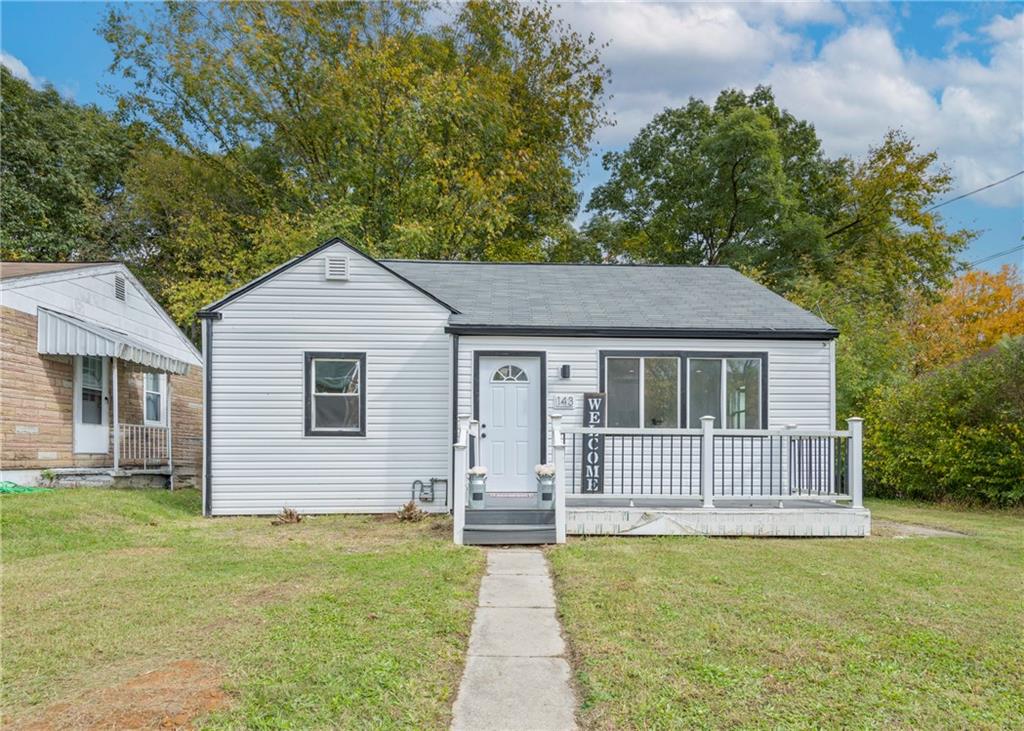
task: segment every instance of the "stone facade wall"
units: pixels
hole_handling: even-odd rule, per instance
[[[4,469],[25,469],[111,467],[113,460],[113,449],[106,455],[73,454],[73,361],[71,357],[38,355],[36,340],[36,317],[7,307],[0,307],[0,461]],[[186,477],[201,475],[202,397],[202,368],[192,367],[186,376],[169,375],[171,386],[172,446],[176,474]],[[142,369],[135,364],[119,361],[119,419],[122,424],[143,424]],[[137,466],[129,461],[122,466]]]

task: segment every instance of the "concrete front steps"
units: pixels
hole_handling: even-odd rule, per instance
[[[555,518],[553,509],[493,508],[489,509],[467,509],[463,536],[465,545],[529,545],[552,544],[556,542]]]

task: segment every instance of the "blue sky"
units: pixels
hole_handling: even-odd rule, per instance
[[[578,186],[585,197],[606,177],[599,160],[602,151],[621,149],[644,124],[665,107],[681,105],[691,95],[711,100],[723,87],[751,88],[758,83],[770,83],[783,106],[814,123],[829,153],[859,157],[891,127],[901,126],[926,148],[936,149],[957,178],[955,196],[1024,169],[1024,7],[1014,3],[907,2],[901,3],[618,3],[564,3],[557,11],[575,28],[610,43],[603,56],[612,73],[610,107],[617,124],[598,132],[596,151]],[[95,30],[107,6],[101,3],[4,2],[0,7],[0,61],[37,85],[52,83],[61,93],[81,103],[114,104],[100,89],[121,83],[106,71],[113,55]],[[983,231],[963,258],[970,262],[1023,244],[1024,175],[1011,182],[941,209],[950,223]],[[979,264],[991,270],[1006,262],[1024,267],[1024,250]]]

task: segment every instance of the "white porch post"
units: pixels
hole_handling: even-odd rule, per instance
[[[112,376],[112,409],[113,431],[113,466],[115,471],[118,471],[120,467],[120,436],[119,403],[118,397],[119,387],[118,364],[118,357],[111,358]]]
[[[457,441],[453,446],[454,452],[453,485],[453,537],[455,545],[463,545],[466,507],[466,488],[468,464],[468,447],[470,424],[470,416],[458,416]]]
[[[171,375],[169,372],[166,377],[166,393],[165,398],[166,420],[166,441],[167,461],[169,474],[168,481],[169,490],[173,491],[174,487],[173,459],[172,452],[172,406]]]
[[[564,436],[561,431],[560,421],[562,417],[561,413],[550,415],[552,426],[552,444],[555,473],[555,491],[554,498],[556,537],[556,543],[561,544],[566,543],[566,500],[565,449]]]
[[[863,444],[863,419],[858,417],[850,417],[847,421],[850,433],[849,455],[850,487],[853,508],[863,508],[863,479],[862,466]]]
[[[702,444],[700,460],[701,464],[701,491],[703,508],[713,508],[714,447],[713,438],[713,432],[714,416],[702,416],[701,420],[702,432]]]
[[[792,479],[794,471],[794,466],[792,460],[792,442],[789,436],[780,437],[783,450],[783,454],[780,461],[780,468],[781,472],[780,477],[780,495],[787,497],[792,496]],[[785,425],[784,429],[789,430],[793,430],[797,429],[797,424],[790,423]],[[799,475],[796,483],[799,485]]]

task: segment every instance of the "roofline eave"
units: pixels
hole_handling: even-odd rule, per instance
[[[639,338],[682,338],[795,340],[829,341],[838,337],[839,331],[834,328],[822,329],[754,329],[724,328],[675,328],[641,327],[501,325],[489,324],[453,324],[446,327],[445,331],[450,334],[465,335],[492,335],[582,337]]]

